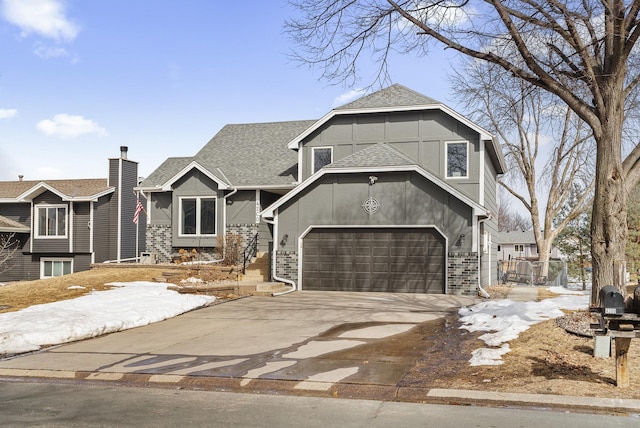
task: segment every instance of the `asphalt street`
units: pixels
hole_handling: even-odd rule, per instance
[[[430,427],[449,428],[472,427],[538,428],[542,426],[571,428],[636,427],[640,424],[638,415],[615,416],[528,409],[460,406],[327,398],[233,393],[98,385],[76,383],[0,382],[0,420],[3,427],[66,427],[174,427],[179,426],[202,427],[289,427],[322,428],[338,426],[345,428],[356,427],[378,428],[399,427]]]

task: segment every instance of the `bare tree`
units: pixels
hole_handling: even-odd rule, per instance
[[[18,242],[15,238],[15,233],[11,233],[7,234],[3,233],[0,233],[0,273],[3,273],[11,268],[10,260],[12,259],[19,248]]]
[[[432,42],[473,58],[497,65],[515,77],[556,95],[582,120],[591,128],[596,145],[596,178],[592,218],[593,285],[591,300],[593,305],[599,304],[599,287],[614,283],[614,263],[624,260],[627,235],[627,193],[640,179],[640,145],[635,145],[623,159],[623,125],[625,117],[625,103],[640,81],[640,74],[635,47],[640,35],[640,0],[460,0],[291,0],[301,13],[299,17],[287,23],[287,28],[300,47],[299,58],[306,63],[322,68],[324,78],[346,82],[358,76],[360,62],[375,60],[379,66],[378,81],[388,80],[387,60],[392,52],[427,54]],[[616,284],[622,293],[624,284]]]
[[[500,182],[504,189],[521,203],[529,213],[540,261],[548,262],[555,239],[569,223],[591,207],[594,182],[594,167],[591,161],[593,148],[590,129],[560,100],[526,81],[515,79],[493,64],[469,61],[466,67],[454,75],[452,86],[457,99],[463,102],[473,118],[495,134],[501,143],[509,168],[507,174]],[[578,198],[569,197],[576,186],[582,190]],[[562,219],[554,222],[562,211]]]
[[[518,212],[513,210],[506,198],[502,197],[498,205],[498,211],[497,215],[498,219],[498,231],[502,232],[509,231],[525,231],[531,229],[531,220],[525,216]]]

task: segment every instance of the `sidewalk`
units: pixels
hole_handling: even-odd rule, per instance
[[[538,289],[534,286],[514,286],[508,294],[507,298],[513,301],[523,302],[530,301],[536,301],[538,296]]]
[[[454,296],[392,295],[345,293],[335,294],[306,292],[289,295],[284,298],[256,297],[191,312],[160,323],[60,346],[0,361],[0,381],[82,382],[94,385],[191,389],[245,393],[278,394],[424,403],[566,409],[587,412],[628,413],[640,414],[640,400],[492,392],[476,390],[434,389],[407,386],[399,387],[399,380],[423,353],[415,347],[423,339],[413,327],[455,312],[457,307],[475,303],[474,298]],[[508,298],[517,301],[535,301],[539,290],[535,287],[522,286],[513,288]],[[386,337],[394,340],[383,352]]]

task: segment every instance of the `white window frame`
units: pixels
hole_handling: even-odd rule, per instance
[[[43,279],[53,278],[64,275],[66,274],[59,275],[45,276],[45,263],[50,262],[60,262],[64,263],[66,262],[70,262],[70,273],[74,273],[74,262],[73,258],[40,258],[40,278]],[[53,271],[53,265],[52,267],[52,273]]]
[[[218,201],[216,196],[179,196],[178,217],[178,237],[216,237],[218,229]],[[213,200],[215,208],[214,225],[215,234],[204,234],[200,233],[201,229],[201,204],[202,200]],[[183,233],[183,220],[182,216],[183,212],[182,205],[184,200],[195,200],[196,202],[196,234],[187,234]]]
[[[315,154],[317,150],[329,150],[330,152],[330,160],[329,164],[334,162],[333,161],[333,147],[331,146],[324,146],[320,147],[312,147],[312,154],[311,158],[312,170],[312,174],[316,173],[317,171],[315,165]]]
[[[514,252],[516,252],[520,253],[524,252],[524,248],[525,248],[524,244],[514,244]]]
[[[465,179],[469,178],[469,164],[470,159],[469,152],[469,141],[445,141],[445,151],[444,155],[445,160],[444,167],[444,174],[447,179]],[[466,164],[465,169],[466,171],[466,175],[455,176],[455,175],[450,176],[449,173],[448,146],[452,144],[465,144],[466,154]]]
[[[34,237],[37,239],[67,239],[69,231],[70,224],[69,223],[69,207],[65,204],[41,204],[34,206]],[[40,209],[50,209],[55,208],[57,209],[64,208],[65,216],[65,230],[63,235],[40,235],[40,217],[39,215]]]

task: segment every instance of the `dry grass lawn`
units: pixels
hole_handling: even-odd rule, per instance
[[[208,267],[202,268],[196,272],[192,268],[175,266],[123,267],[118,265],[111,267],[103,267],[54,278],[40,280],[16,282],[0,287],[0,313],[20,310],[29,306],[76,298],[93,291],[105,290],[110,288],[107,284],[115,282],[151,281],[155,278],[166,277],[166,273],[170,271],[169,282],[178,282],[182,279],[191,276],[197,276],[207,280],[219,280],[223,274],[217,267]],[[84,288],[68,288],[73,286],[80,286]]]

